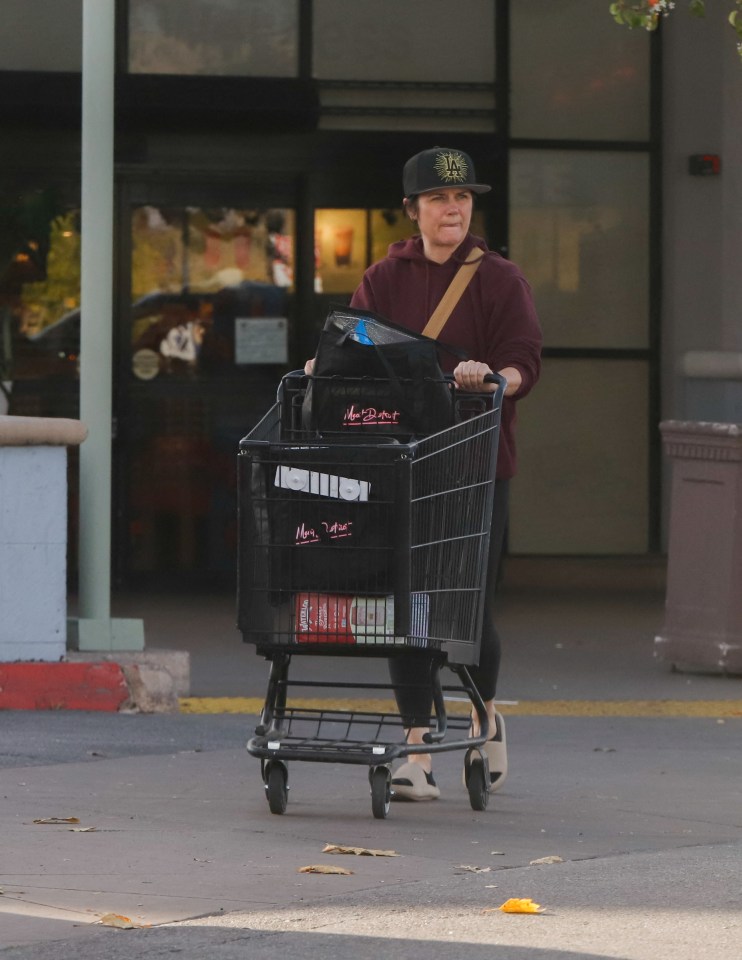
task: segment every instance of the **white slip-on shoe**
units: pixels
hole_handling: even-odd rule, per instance
[[[497,730],[495,738],[485,742],[479,749],[486,753],[488,761],[490,780],[489,792],[494,793],[500,789],[507,778],[508,764],[505,726],[504,719],[500,713],[496,711],[496,718]],[[476,759],[476,754],[473,754],[471,762],[482,762]],[[463,781],[466,786],[466,772],[464,771]]]
[[[419,763],[406,762],[393,774],[391,782],[392,794],[391,800],[410,801],[419,801],[437,799],[440,795],[440,790],[435,783],[432,773],[427,773]]]

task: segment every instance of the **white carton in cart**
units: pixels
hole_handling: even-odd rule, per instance
[[[303,643],[375,644],[384,645],[404,645],[409,642],[407,637],[394,635],[394,597],[358,597],[313,593],[300,593],[296,595],[295,614],[295,630],[297,641]],[[426,593],[411,594],[411,618],[409,646],[425,646],[428,629],[430,598]]]

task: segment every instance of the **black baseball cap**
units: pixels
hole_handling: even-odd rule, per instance
[[[477,183],[474,165],[469,155],[463,151],[442,147],[434,147],[417,153],[405,163],[403,174],[403,189],[405,198],[410,198],[418,194],[442,188],[461,187],[478,194],[490,192],[491,186]]]

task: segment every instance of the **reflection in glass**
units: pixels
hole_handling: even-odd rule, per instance
[[[0,32],[0,62],[3,70],[75,72],[81,70],[82,50],[82,0],[2,0],[2,28]]]
[[[159,372],[188,376],[215,371],[245,359],[237,338],[246,327],[235,322],[241,317],[286,317],[286,294],[293,290],[294,250],[294,214],[292,210],[219,209],[142,206],[132,213],[132,371],[140,379],[153,379]],[[274,362],[286,362],[288,357],[274,353]]]
[[[648,160],[645,154],[514,150],[511,155],[510,255],[523,271],[532,286],[542,321],[546,346],[636,348],[648,346]]]
[[[316,290],[325,294],[350,293],[357,287],[368,264],[367,236],[368,230],[368,212],[361,209],[322,209],[315,211],[315,230]]]
[[[129,71],[134,73],[190,75],[289,77],[296,76],[298,71],[298,0],[147,0],[129,0]]]
[[[288,335],[293,287],[295,213],[288,209],[217,208],[147,205],[132,209],[132,278],[130,318],[131,367],[126,385],[127,445],[125,464],[127,571],[132,577],[194,577],[232,582],[236,559],[236,523],[235,460],[239,440],[274,402],[277,384],[288,365]]]
[[[372,3],[351,3],[346,0],[314,0],[313,53],[314,74],[318,79],[330,80],[464,82],[492,83],[494,76],[494,4],[489,0],[457,0],[454,15],[450,0],[376,0]]]
[[[385,257],[391,244],[408,238],[418,233],[416,224],[407,216],[402,208],[368,209],[319,209],[315,211],[316,292],[330,294],[352,294],[361,281],[367,267]],[[484,218],[481,211],[475,210],[472,219],[471,231],[476,235],[485,237]]]
[[[441,130],[484,133],[495,132],[495,4],[489,0],[457,0],[454,11],[450,0],[376,0],[372,3],[351,3],[347,0],[313,0],[312,63],[314,76],[320,81],[321,129],[427,131],[437,139]]]
[[[518,440],[519,471],[511,490],[509,548],[512,553],[556,555],[641,554],[648,550],[648,421],[647,413],[649,374],[647,362],[626,360],[546,359],[538,387],[519,404]]]
[[[77,417],[79,407],[77,391],[79,347],[80,255],[79,211],[60,201],[54,189],[19,189],[9,184],[6,190],[0,185],[0,203],[3,213],[2,248],[0,252],[0,414]]]
[[[645,30],[617,30],[606,5],[590,0],[529,0],[510,3],[512,84],[511,98],[511,134],[516,137],[554,139],[647,140],[649,133],[649,37]]]
[[[370,263],[374,263],[384,258],[387,254],[389,246],[393,243],[411,236],[418,232],[415,223],[409,219],[402,208],[371,211],[371,240]]]

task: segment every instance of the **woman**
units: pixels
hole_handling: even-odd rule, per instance
[[[404,209],[419,228],[419,236],[392,244],[385,259],[369,267],[350,304],[373,311],[416,332],[422,331],[458,270],[474,247],[484,252],[476,272],[449,317],[439,338],[476,359],[459,362],[442,360],[445,372],[452,372],[458,389],[475,392],[493,392],[496,386],[484,382],[484,376],[496,370],[507,380],[501,422],[490,556],[479,666],[470,671],[487,709],[491,739],[483,745],[490,766],[491,792],[500,788],[508,772],[504,722],[494,702],[502,646],[493,622],[492,607],[507,518],[508,484],[516,469],[514,436],[515,414],[514,401],[528,394],[540,375],[541,332],[529,286],[516,266],[487,248],[483,240],[469,233],[474,195],[490,191],[490,186],[477,183],[472,159],[464,152],[438,146],[415,155],[406,162],[403,173]],[[428,691],[403,688],[415,683],[420,659],[402,656],[390,659],[390,672],[409,744],[422,744],[430,720],[431,697]],[[393,774],[394,800],[429,800],[441,795],[432,773],[430,753],[414,754]],[[473,733],[478,734],[477,717],[472,716]],[[304,369],[311,374],[314,361],[309,361]]]

